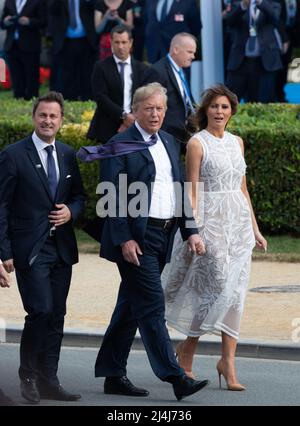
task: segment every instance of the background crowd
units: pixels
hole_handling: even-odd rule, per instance
[[[39,85],[39,68],[41,64],[51,67],[50,89],[61,92],[66,100],[83,100],[94,99],[91,84],[91,76],[95,63],[112,55],[110,31],[117,25],[126,24],[133,32],[132,54],[135,59],[153,64],[165,57],[169,50],[171,40],[177,33],[186,32],[194,36],[197,40],[198,49],[195,58],[201,60],[201,27],[200,14],[201,0],[0,0],[2,11],[1,25],[0,54],[6,58],[9,69],[15,97],[29,99],[38,95]],[[287,69],[294,47],[300,46],[300,0],[223,0],[224,56],[226,83],[240,98],[246,101],[275,102],[284,101],[285,97],[283,89],[287,79]]]

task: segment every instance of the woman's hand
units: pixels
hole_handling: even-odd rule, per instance
[[[256,248],[257,248],[261,250],[267,251],[267,247],[268,245],[267,241],[262,235],[259,230],[255,232]]]

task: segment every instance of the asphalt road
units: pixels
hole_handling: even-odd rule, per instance
[[[122,396],[108,395],[103,394],[103,378],[94,379],[93,370],[97,350],[86,348],[63,348],[61,358],[59,376],[62,384],[69,391],[73,391],[82,395],[82,399],[76,403],[64,403],[49,401],[42,401],[40,405],[47,406],[61,405],[76,406],[145,406],[166,406],[169,410],[197,406],[300,406],[300,362],[279,361],[243,358],[237,359],[237,366],[240,382],[247,386],[246,392],[232,392],[218,389],[218,380],[215,368],[217,357],[209,356],[196,356],[194,372],[202,379],[206,378],[212,381],[210,385],[196,394],[178,403],[174,396],[171,385],[161,382],[153,375],[145,351],[132,351],[128,365],[128,377],[138,386],[144,387],[151,392],[148,398],[134,398]],[[0,344],[0,387],[20,405],[26,404],[19,394],[19,381],[17,372],[19,360],[18,344]]]

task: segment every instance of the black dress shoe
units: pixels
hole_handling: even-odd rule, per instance
[[[0,390],[0,406],[17,406],[17,404],[6,395],[5,395],[1,389]]]
[[[40,401],[40,395],[37,386],[36,380],[32,379],[23,379],[25,380],[21,380],[20,388],[22,397],[28,401],[33,404],[38,404]]]
[[[173,387],[175,395],[178,401],[185,397],[193,394],[199,391],[211,382],[207,381],[209,380],[205,380],[201,381],[195,380],[185,375],[184,375],[180,377],[173,383]]]
[[[43,399],[62,401],[76,401],[80,399],[81,399],[81,395],[77,394],[72,394],[66,391],[61,385],[55,386],[48,386],[42,385],[44,386],[39,386],[40,393],[40,397]]]
[[[141,397],[145,397],[149,395],[148,391],[144,389],[135,387],[126,376],[122,376],[124,377],[108,377],[105,379],[104,386],[104,393],[107,394],[111,394],[131,396]]]

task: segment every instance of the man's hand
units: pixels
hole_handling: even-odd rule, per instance
[[[51,224],[52,224],[56,227],[63,225],[70,221],[72,216],[70,211],[68,207],[64,204],[57,204],[54,206],[58,209],[55,211],[51,211],[48,217]]]
[[[5,269],[7,273],[15,272],[14,271],[14,263],[13,259],[9,259],[5,261],[3,261],[3,266]]]
[[[3,21],[4,26],[7,27],[14,25],[14,21],[12,20],[13,16],[11,15],[9,15],[5,17]]]
[[[123,256],[125,260],[126,261],[133,264],[137,266],[140,266],[140,261],[139,263],[138,255],[143,255],[143,254],[137,242],[133,240],[129,240],[121,245],[122,251]]]
[[[202,240],[198,234],[194,234],[188,238],[188,244],[191,251],[199,255],[202,255],[206,252],[204,244]]]
[[[18,21],[19,24],[24,26],[28,26],[30,23],[30,19],[28,17],[24,16],[23,16],[19,18]]]
[[[130,114],[127,114],[126,118],[124,119],[122,124],[127,128],[131,126],[134,122],[135,121],[135,117],[132,113],[128,113]]]
[[[2,288],[8,287],[6,288],[10,287],[10,280],[9,276],[4,267],[1,263],[0,266],[0,287],[4,287]]]

